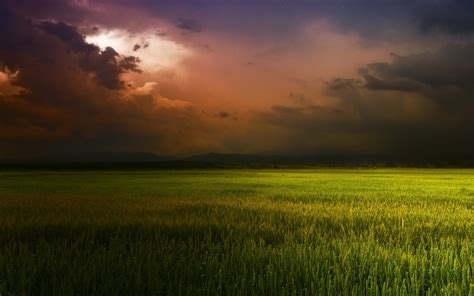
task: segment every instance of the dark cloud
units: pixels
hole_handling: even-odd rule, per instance
[[[328,85],[331,90],[354,88],[363,88],[374,91],[395,91],[416,94],[436,103],[445,108],[455,108],[464,109],[474,103],[474,42],[459,42],[443,47],[438,50],[405,56],[392,55],[392,61],[388,63],[373,63],[359,70],[361,80],[335,79]]]
[[[448,1],[433,1],[433,3],[427,7],[418,7],[418,10],[421,16],[420,25],[423,32],[427,32],[442,31],[453,34],[469,34],[474,32],[474,16],[471,14],[474,9],[474,2],[467,0],[450,0]]]
[[[364,85],[363,84],[363,83],[360,79],[336,78],[327,83],[327,85],[328,89],[332,91],[342,90],[356,87]]]
[[[217,116],[221,118],[228,118],[232,116],[229,112],[224,111],[220,111],[222,112],[217,113]]]
[[[176,27],[185,31],[193,33],[197,33],[202,31],[202,25],[197,21],[193,19],[181,19],[176,23]]]
[[[136,43],[133,47],[133,51],[137,51],[143,48],[144,49],[148,48],[150,46],[149,42],[144,40],[140,43]]]
[[[392,61],[387,63],[372,63],[359,70],[360,77],[348,79],[342,78],[334,79],[327,84],[326,92],[336,100],[333,105],[338,107],[308,105],[304,106],[274,106],[271,111],[260,114],[260,119],[272,125],[291,130],[290,137],[305,144],[300,149],[305,152],[316,151],[344,153],[370,153],[420,157],[428,156],[449,159],[460,157],[473,157],[474,150],[474,104],[474,43],[464,42],[432,51],[404,56],[392,55]]]
[[[238,117],[234,114],[230,112],[226,111],[221,111],[217,113],[216,112],[215,117],[216,117],[220,119],[229,119],[238,120]]]
[[[82,52],[86,53],[93,52],[95,53],[99,51],[98,47],[94,45],[85,42],[84,36],[79,33],[76,28],[70,25],[60,22],[43,21],[39,23],[38,27],[48,33],[57,37],[62,41],[69,46],[70,49],[76,52]]]
[[[167,35],[167,33],[163,31],[162,31],[159,29],[158,28],[155,32],[155,35],[159,37],[166,37]],[[150,44],[146,44],[146,47],[150,46],[148,45]]]
[[[365,112],[363,102],[355,102],[346,104],[344,111],[327,107],[314,108],[314,106],[302,107],[283,106],[276,107],[269,111],[259,114],[259,121],[277,129],[280,142],[274,149],[283,153],[339,155],[381,155],[397,157],[404,159],[411,158],[419,160],[425,158],[451,160],[466,157],[473,157],[474,141],[470,136],[474,131],[473,121],[467,117],[458,119],[448,120],[441,118],[413,118],[399,113],[396,118],[379,114]],[[372,102],[372,112],[384,112],[383,102],[377,103]],[[266,138],[268,142],[276,139]]]
[[[149,151],[169,153],[185,153],[208,144],[213,133],[208,128],[206,133],[201,132],[205,123],[197,111],[185,104],[180,105],[171,99],[164,98],[150,88],[125,89],[122,74],[128,71],[139,71],[138,65],[139,61],[136,57],[125,57],[110,47],[103,50],[93,45],[87,43],[75,27],[65,23],[46,21],[40,22],[28,21],[17,15],[2,9],[0,23],[0,75],[0,152],[1,156],[32,158],[36,157],[85,153],[89,151]]]
[[[134,71],[132,72],[142,73],[138,65],[140,63],[140,59],[138,57],[130,56],[126,56],[128,57],[124,57],[119,60],[118,65],[125,71]]]
[[[76,28],[67,24],[60,22],[43,21],[38,26],[47,33],[59,38],[66,46],[78,56],[79,60],[79,64],[83,70],[94,73],[99,83],[108,88],[113,89],[119,89],[123,87],[123,83],[119,76],[127,71],[141,72],[138,66],[139,59],[132,56],[120,56],[113,48],[109,47],[102,51],[98,46],[86,42],[84,36],[79,33]]]

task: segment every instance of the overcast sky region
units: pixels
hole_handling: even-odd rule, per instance
[[[0,6],[0,158],[28,158],[68,153],[76,155],[101,151],[128,152],[136,151],[179,156],[212,152],[224,153],[301,155],[305,154],[418,156],[445,157],[474,155],[474,1],[436,0],[228,0],[3,0]]]

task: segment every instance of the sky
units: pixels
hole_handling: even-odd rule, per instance
[[[449,158],[474,156],[474,1],[446,0],[228,0],[3,0],[0,5],[0,159],[24,159],[103,152],[143,152],[181,156],[211,152],[249,154],[310,155],[378,155]]]

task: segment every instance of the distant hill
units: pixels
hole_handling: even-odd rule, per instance
[[[173,156],[166,156],[158,155],[153,153],[141,152],[122,152],[118,153],[102,153],[87,155],[81,157],[78,159],[82,161],[93,162],[155,162],[170,161],[178,159]]]
[[[382,155],[274,155],[210,153],[181,157],[161,155],[143,152],[100,152],[77,155],[60,155],[55,157],[17,160],[12,159],[0,161],[0,167],[7,168],[105,168],[218,168],[253,167],[271,168],[286,167],[414,167],[474,167],[474,157],[458,157],[450,159],[434,159],[426,158],[394,157]]]
[[[245,164],[254,163],[269,162],[272,158],[272,156],[267,156],[251,154],[228,154],[212,153],[203,154],[195,155],[188,157],[184,158],[184,160],[195,162],[202,162],[224,164]]]
[[[209,153],[207,154],[195,155],[184,159],[189,161],[200,162],[204,162],[218,164],[232,164],[236,165],[240,164],[244,165],[248,165],[252,164],[257,165],[319,165],[332,164],[337,165],[352,164],[366,164],[392,161],[392,158],[385,156],[352,156],[330,155],[268,155],[246,154],[229,154]]]

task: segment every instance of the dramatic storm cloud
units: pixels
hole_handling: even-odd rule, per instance
[[[474,8],[470,1],[379,1],[375,0],[305,1],[140,1],[19,0],[0,3],[0,159],[47,157],[54,155],[78,155],[100,151],[149,152],[180,155],[210,152],[287,154],[380,155],[451,158],[470,157],[474,154],[474,97],[474,19],[469,12]]]

